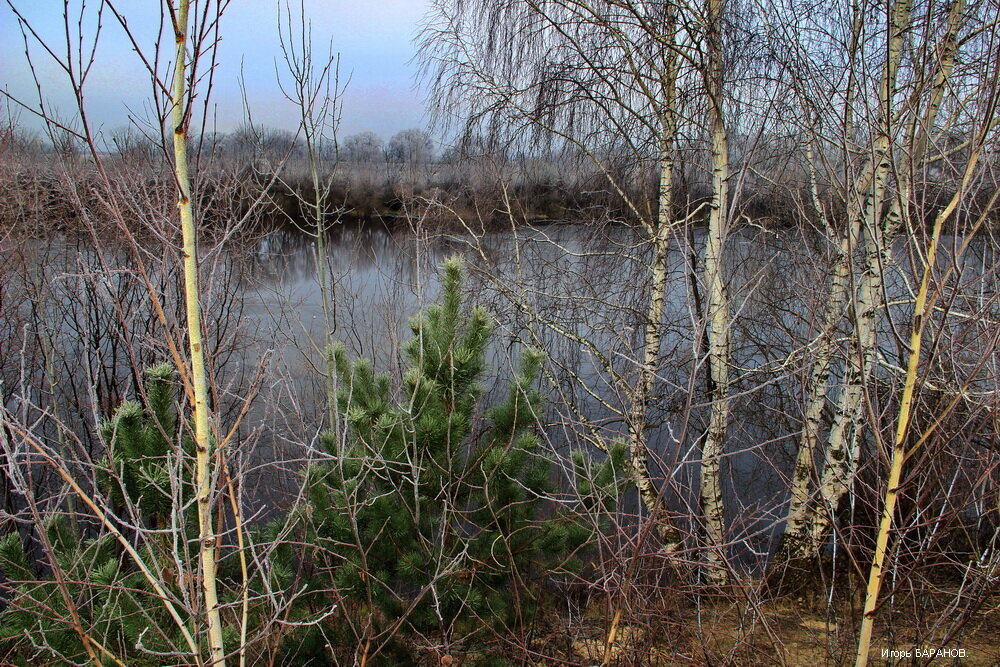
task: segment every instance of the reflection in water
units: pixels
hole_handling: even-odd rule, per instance
[[[288,227],[209,252],[204,267],[206,333],[212,349],[222,424],[233,424],[245,397],[256,396],[239,432],[259,496],[266,505],[283,504],[283,494],[294,494],[305,443],[311,443],[325,422],[324,351],[328,338],[344,343],[350,355],[371,358],[379,369],[398,375],[400,347],[409,336],[407,320],[438,294],[436,267],[447,254],[463,253],[472,271],[467,286],[474,300],[490,309],[498,321],[489,360],[499,376],[511,374],[525,343],[545,350],[551,371],[546,433],[554,453],[588,445],[588,438],[614,439],[626,433],[621,416],[628,408],[627,388],[635,385],[647,288],[649,248],[630,229],[569,225],[468,237],[429,239],[376,226],[332,228],[324,264],[332,279],[329,321],[325,315],[319,286],[315,239]],[[729,242],[727,275],[733,307],[732,421],[723,472],[731,535],[747,558],[766,554],[785,505],[810,349],[823,303],[829,255],[815,239],[800,232],[751,230],[733,234]],[[82,438],[92,449],[94,421],[107,417],[123,397],[134,395],[136,369],[169,357],[162,343],[167,332],[179,340],[180,311],[170,312],[166,324],[158,321],[128,253],[63,242],[37,246],[5,259],[4,274],[22,277],[6,287],[8,300],[23,307],[4,327],[4,346],[36,351],[23,365],[34,375],[24,385],[47,388],[31,398],[89,436]],[[650,418],[653,471],[674,508],[696,507],[699,440],[708,415],[697,271],[703,236],[676,236],[671,254],[660,369]],[[882,325],[880,382],[891,383],[902,360],[895,333],[908,327],[909,255],[901,251],[886,280],[891,314]],[[995,265],[989,245],[975,245],[951,290],[957,309],[975,313],[997,295]],[[946,332],[964,343],[951,358],[952,373],[972,368],[981,358],[978,328],[958,319]],[[180,278],[168,257],[148,271],[163,304],[180,304]],[[10,409],[18,367],[5,362],[5,401]],[[995,393],[997,380],[979,376],[972,388]]]

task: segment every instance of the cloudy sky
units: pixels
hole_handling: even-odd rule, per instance
[[[427,0],[304,0],[305,14],[311,19],[317,50],[325,50],[328,43],[341,55],[341,78],[349,81],[344,99],[342,136],[370,129],[386,137],[402,129],[424,124],[423,95],[415,88],[414,38],[427,9]],[[276,15],[278,0],[233,0],[222,19],[219,64],[213,96],[217,130],[228,131],[245,122],[246,114],[240,88],[241,70],[253,122],[294,130],[296,113],[284,99],[276,81],[276,66],[281,67]],[[127,124],[129,115],[148,116],[149,77],[118,23],[106,11],[96,51],[96,60],[86,85],[87,115],[107,131]],[[0,83],[10,94],[37,104],[37,95],[18,22],[5,3],[0,6]],[[57,53],[65,54],[66,43],[62,0],[12,0],[15,6]],[[48,103],[64,118],[71,117],[74,106],[64,71],[37,43],[31,41],[31,60]],[[117,0],[115,6],[126,16],[140,46],[151,51],[159,26],[159,3],[155,0]],[[84,38],[92,42],[100,0],[90,0],[84,8]],[[81,0],[70,0],[73,30]],[[21,124],[31,124],[30,114],[20,112]],[[291,0],[296,11],[299,0]]]

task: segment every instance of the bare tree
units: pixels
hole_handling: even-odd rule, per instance
[[[343,142],[342,154],[346,161],[362,164],[368,164],[375,163],[381,159],[383,155],[382,141],[375,132],[367,131],[346,137]]]
[[[799,87],[804,99],[813,98],[803,113],[819,138],[827,126],[831,129],[808,158],[811,164],[821,160],[826,170],[844,169],[841,194],[845,221],[832,241],[837,247],[824,314],[814,352],[785,535],[777,563],[790,558],[801,566],[819,556],[856,471],[865,422],[864,398],[878,354],[878,331],[885,307],[886,273],[893,264],[892,252],[904,218],[911,219],[916,173],[930,161],[941,159],[931,151],[942,127],[959,121],[955,115],[941,123],[940,110],[950,108],[949,94],[961,95],[962,86],[949,87],[962,30],[975,23],[962,2],[945,3],[947,21],[912,26],[913,10],[909,2],[889,4],[884,24],[875,32],[860,7],[848,8],[852,35],[839,62],[843,90],[837,92],[836,106],[820,109],[814,93]],[[824,407],[832,398],[835,406],[820,470],[816,473],[818,502],[809,492]],[[834,342],[845,314],[853,325],[835,400],[831,395],[838,381]],[[866,109],[861,95],[873,88],[879,91],[878,106]],[[792,73],[793,80],[805,86],[820,74],[800,70]],[[907,43],[904,34],[917,28],[923,31],[922,41]],[[809,67],[817,68],[830,52],[817,50]],[[816,192],[816,210],[829,226],[829,217]],[[868,54],[868,41],[885,45]]]
[[[743,65],[750,33],[741,14],[719,2],[701,6],[672,2],[557,3],[524,1],[497,5],[443,4],[437,21],[426,29],[424,49],[427,65],[438,87],[436,100],[443,115],[454,114],[467,126],[497,133],[504,130],[531,141],[565,145],[583,153],[637,222],[649,251],[642,288],[646,305],[638,323],[642,333],[631,373],[624,374],[611,363],[600,362],[627,403],[615,411],[627,426],[634,479],[668,554],[682,549],[682,534],[672,525],[658,484],[649,472],[650,411],[659,399],[654,386],[662,368],[662,337],[669,248],[683,236],[677,232],[703,219],[707,224],[704,261],[693,289],[706,294],[697,317],[707,345],[695,338],[698,368],[704,368],[709,422],[701,437],[701,516],[710,576],[725,580],[726,537],[720,464],[727,444],[731,317],[724,273],[726,236],[732,221],[730,147],[726,108],[734,103],[726,83],[742,75],[744,87],[752,76]],[[709,173],[704,207],[677,198],[674,184],[685,176],[677,167],[680,153],[688,166]],[[651,171],[656,174],[655,194],[643,185]],[[682,146],[677,138],[683,135],[701,137]],[[753,137],[753,120],[740,128]],[[696,156],[708,152],[707,164]]]
[[[304,140],[312,197],[304,197],[289,187],[308,209],[310,228],[305,231],[316,239],[316,262],[324,319],[323,354],[326,358],[326,383],[328,426],[331,431],[339,432],[336,408],[337,381],[332,349],[335,329],[334,302],[335,274],[331,266],[328,248],[329,227],[338,222],[342,208],[331,201],[331,190],[339,160],[337,136],[340,121],[342,89],[339,74],[339,56],[334,54],[331,46],[325,55],[317,56],[314,51],[312,27],[301,4],[296,15],[287,4],[283,11],[279,8],[278,25],[284,59],[288,70],[288,82],[280,84],[286,97],[299,111],[299,128]],[[323,165],[321,156],[325,146],[334,146],[333,162]]]

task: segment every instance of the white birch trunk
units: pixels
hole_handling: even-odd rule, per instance
[[[661,539],[663,552],[675,553],[683,547],[681,535],[669,516],[659,491],[652,482],[648,465],[649,456],[647,438],[649,408],[661,359],[662,328],[667,284],[667,262],[672,226],[674,151],[676,128],[676,92],[677,58],[673,50],[667,50],[662,84],[664,100],[661,116],[660,159],[660,175],[658,187],[658,210],[656,224],[648,230],[652,241],[651,288],[644,328],[642,363],[628,421],[631,465],[634,479],[640,495]],[[667,44],[673,45],[676,28],[676,13],[672,11],[667,18],[666,34]]]
[[[731,342],[729,302],[723,272],[723,250],[728,222],[728,183],[729,175],[728,146],[723,107],[722,14],[723,0],[708,0],[707,42],[709,51],[706,84],[709,99],[710,147],[712,166],[712,197],[707,236],[704,270],[708,307],[708,357],[712,402],[708,429],[703,440],[700,492],[706,543],[706,582],[720,584],[726,581],[724,509],[720,465],[727,438],[729,411],[728,401]]]
[[[648,467],[647,432],[648,412],[660,363],[660,352],[667,280],[667,257],[670,239],[671,180],[673,164],[671,142],[664,139],[661,159],[660,206],[659,220],[653,236],[653,261],[650,268],[652,283],[644,331],[643,358],[629,422],[630,457],[637,488],[662,540],[664,552],[673,553],[682,547],[680,535],[668,516],[659,492],[652,483]]]
[[[800,441],[791,481],[791,491],[786,525],[777,560],[809,558],[815,554],[815,548],[810,539],[810,530],[812,521],[811,484],[823,410],[826,404],[830,368],[835,347],[834,342],[837,328],[842,318],[849,290],[850,256],[848,238],[845,234],[835,263],[820,336],[807,389],[807,398]]]
[[[189,118],[186,100],[186,52],[189,6],[189,0],[179,0],[174,18],[176,50],[172,89],[173,105],[172,113],[175,172],[179,190],[178,206],[182,230],[185,297],[188,335],[191,359],[191,377],[194,397],[193,416],[196,454],[195,487],[199,527],[198,549],[201,568],[201,581],[211,664],[217,667],[226,665],[222,625],[217,592],[215,537],[213,522],[212,491],[213,469],[210,450],[210,424],[208,398],[208,386],[200,316],[196,230],[190,198],[190,184],[186,146],[187,131]]]
[[[829,389],[831,364],[835,348],[834,341],[848,299],[850,274],[852,263],[852,249],[856,247],[860,224],[857,197],[851,197],[848,202],[847,224],[840,238],[838,253],[831,271],[831,282],[824,309],[824,317],[811,373],[806,389],[806,401],[803,416],[803,426],[792,477],[785,529],[773,563],[780,566],[793,561],[801,562],[815,555],[817,549],[810,539],[813,510],[811,484],[814,474],[815,458],[823,410],[826,406]],[[849,66],[844,126],[848,136],[852,134],[854,116],[852,106],[857,77],[854,67]],[[833,229],[823,214],[816,181],[813,150],[810,143],[807,156],[810,172],[811,193],[816,211],[824,220],[828,234],[832,237]],[[857,53],[862,26],[861,14],[855,10],[852,25],[851,54]],[[870,169],[863,178],[869,178]]]
[[[847,491],[856,461],[863,392],[869,377],[871,362],[876,350],[876,334],[883,303],[884,265],[891,251],[892,239],[884,225],[883,210],[892,157],[892,118],[895,112],[892,106],[896,89],[898,68],[902,53],[904,36],[910,20],[911,0],[894,0],[891,6],[886,68],[881,87],[880,108],[884,116],[873,146],[873,166],[871,183],[866,193],[863,211],[863,272],[854,306],[855,329],[849,343],[844,380],[835,413],[819,488],[822,505],[813,513],[812,542],[817,550],[824,543],[837,508]]]

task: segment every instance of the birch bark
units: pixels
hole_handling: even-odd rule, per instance
[[[667,261],[672,228],[674,156],[675,137],[677,130],[677,56],[674,50],[677,20],[676,8],[671,6],[666,19],[664,39],[664,68],[661,83],[663,98],[660,127],[660,170],[658,188],[658,210],[655,225],[647,229],[652,241],[651,288],[644,328],[642,365],[639,374],[638,385],[633,397],[629,426],[630,458],[634,480],[661,539],[663,551],[676,554],[682,547],[682,536],[668,514],[660,493],[652,482],[648,464],[648,416],[657,374],[661,363],[661,345],[667,283]]]
[[[175,163],[175,174],[179,192],[178,204],[183,240],[184,285],[188,335],[191,359],[191,374],[194,397],[193,415],[196,455],[195,488],[199,527],[198,543],[202,589],[211,664],[217,666],[226,665],[222,626],[217,593],[215,536],[213,524],[212,487],[214,473],[211,459],[210,444],[211,440],[207,377],[200,315],[196,229],[190,197],[190,181],[186,145],[189,121],[187,97],[187,40],[189,0],[178,0],[176,11],[172,10],[176,44],[172,96],[173,143]]]
[[[729,173],[728,142],[723,106],[722,0],[707,0],[707,32],[708,66],[706,73],[706,89],[708,94],[710,129],[710,149],[712,165],[712,198],[708,225],[704,271],[708,305],[708,362],[712,388],[711,393],[712,402],[708,428],[703,442],[700,493],[706,543],[706,580],[713,584],[725,583],[727,576],[724,553],[725,543],[724,511],[720,466],[727,438],[729,414],[729,371],[731,347],[730,312],[726,285],[723,274],[723,251],[728,223],[728,187]]]

